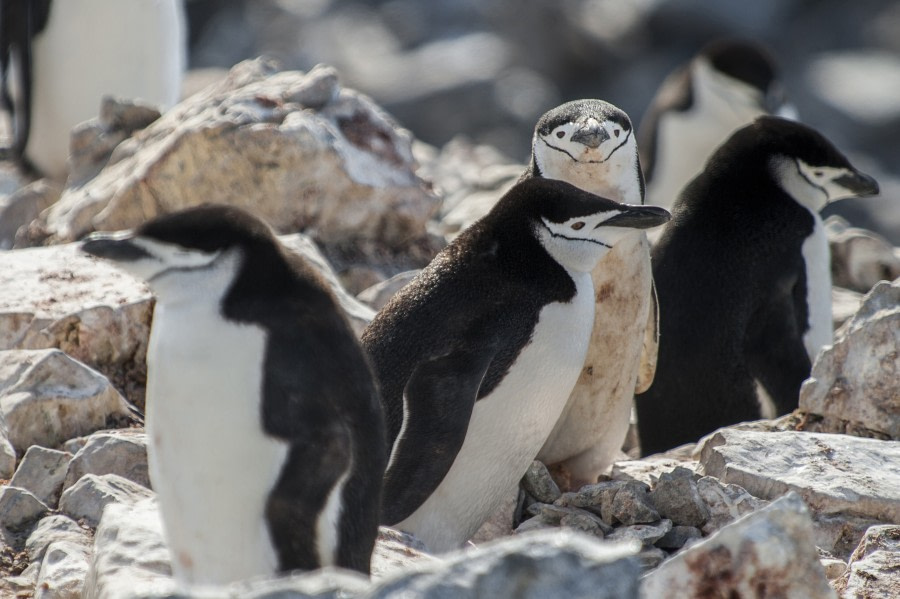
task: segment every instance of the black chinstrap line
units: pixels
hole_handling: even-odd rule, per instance
[[[795,159],[795,166],[799,175],[811,186],[819,190],[824,194],[826,202],[827,202],[830,196],[825,188],[817,184],[810,179],[802,170],[798,161]]]
[[[609,249],[612,249],[612,246],[597,240],[579,238],[575,238],[569,237],[560,233],[555,233],[544,223],[544,228],[550,233],[551,237],[555,237],[565,239],[571,241],[582,241],[590,243],[594,243],[600,245]]]
[[[570,157],[571,160],[583,164],[601,164],[607,162],[617,151],[626,144],[632,133],[630,129],[627,136],[623,139],[621,143],[614,148],[612,150],[607,157],[602,160],[579,160],[570,154],[569,152],[562,148],[550,144],[543,136],[539,136],[539,139],[547,146],[555,150],[563,153]]]

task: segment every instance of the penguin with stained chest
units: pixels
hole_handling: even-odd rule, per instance
[[[646,389],[653,379],[657,341],[657,308],[652,287],[649,245],[645,231],[635,230],[603,256],[591,275],[596,296],[594,324],[588,352],[582,371],[563,412],[537,458],[550,465],[558,481],[571,489],[592,483],[612,464],[628,431],[634,394]],[[533,138],[531,163],[522,178],[542,178],[562,180],[589,192],[627,204],[642,204],[644,200],[644,182],[633,127],[627,114],[612,104],[599,100],[589,99],[566,103],[545,113],[536,125]]]
[[[369,355],[381,389],[391,449],[385,480],[382,522],[414,534],[433,552],[454,549],[469,539],[524,474],[559,417],[581,371],[590,340],[594,316],[594,293],[590,273],[602,256],[635,231],[667,222],[668,212],[658,207],[630,206],[590,194],[564,182],[540,178],[528,178],[517,183],[488,214],[464,231],[382,309],[362,335],[362,342]]]
[[[829,202],[840,198],[876,195],[878,183],[855,168],[826,138],[805,125],[768,115],[739,130],[712,155],[704,171],[684,190],[675,206],[672,220],[653,251],[653,270],[661,308],[660,345],[655,379],[649,390],[636,398],[639,436],[644,456],[695,440],[720,427],[762,417],[761,401],[772,401],[775,414],[786,414],[797,407],[800,384],[809,376],[811,363],[818,351],[832,340],[830,258],[819,211]]]
[[[727,38],[712,42],[701,49],[695,57],[664,80],[640,123],[638,139],[644,173],[647,183],[647,202],[670,209],[681,190],[700,172],[711,155],[736,130],[752,122],[756,117],[767,114],[793,117],[794,109],[788,102],[779,78],[778,67],[767,49],[757,42],[735,38]]]
[[[387,457],[383,419],[376,386],[366,358],[326,283],[303,258],[284,249],[264,222],[237,208],[207,205],[159,217],[130,232],[92,235],[81,247],[86,253],[112,261],[117,267],[146,281],[156,297],[147,361],[146,423],[151,480],[157,495],[176,579],[187,585],[220,584],[259,575],[333,565],[368,573],[378,522],[382,476]]]
[[[2,99],[13,126],[13,158],[49,177],[65,177],[70,131],[76,125],[98,115],[103,95],[123,96],[168,108],[178,102],[186,59],[185,29],[182,0],[4,0],[0,5],[0,66],[3,72]]]

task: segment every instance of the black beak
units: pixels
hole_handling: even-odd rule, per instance
[[[586,146],[592,148],[597,148],[604,142],[610,139],[609,133],[598,124],[594,124],[582,128],[574,133],[571,138],[571,141],[581,143]]]
[[[879,186],[876,180],[870,176],[863,173],[855,172],[855,173],[843,175],[833,181],[851,192],[858,197],[863,197],[877,195],[880,190]]]
[[[628,227],[638,229],[647,229],[662,225],[666,223],[671,219],[671,215],[666,209],[656,206],[646,206],[630,205],[622,204],[623,211],[609,219],[598,224],[595,228],[603,226],[607,226]]]
[[[151,255],[133,242],[131,237],[122,237],[121,235],[105,233],[93,233],[81,244],[80,249],[90,255],[118,262],[129,262],[151,257]]]

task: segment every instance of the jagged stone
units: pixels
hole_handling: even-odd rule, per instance
[[[90,546],[91,542],[90,533],[69,517],[61,514],[51,514],[41,519],[26,540],[25,549],[31,561],[40,563],[48,546],[59,541],[65,541],[71,543],[79,543]]]
[[[697,528],[690,526],[672,526],[674,527],[653,544],[660,548],[670,550],[675,550],[680,549],[690,543],[698,540],[702,538],[702,532]]]
[[[544,464],[536,460],[531,463],[522,480],[522,486],[527,492],[539,501],[545,503],[552,503],[560,497],[561,493],[559,488],[551,477],[549,472]]]
[[[126,429],[116,431],[98,432],[88,437],[87,441],[71,460],[65,479],[64,489],[68,489],[86,474],[102,475],[115,474],[148,488],[152,488],[149,478],[147,459],[147,443],[146,434],[142,431]]]
[[[697,483],[698,492],[706,505],[709,513],[709,518],[702,528],[703,534],[709,534],[740,517],[764,506],[769,502],[753,496],[740,486],[733,484],[724,484],[712,477],[703,477]]]
[[[680,525],[700,527],[709,519],[709,512],[699,493],[692,471],[683,468],[669,473],[663,473],[650,494],[650,499],[662,518],[667,518]]]
[[[9,435],[6,422],[0,409],[0,479],[8,479],[13,476],[16,466],[16,451],[8,437]]]
[[[14,193],[0,198],[0,250],[6,250],[12,248],[15,244],[17,232],[38,217],[40,213],[60,198],[62,187],[50,179],[40,179],[17,189]]]
[[[105,507],[112,503],[126,503],[131,504],[141,499],[152,496],[152,492],[145,487],[115,474],[100,475],[86,474],[76,483],[62,494],[59,507],[59,511],[76,520],[83,520],[90,526],[97,526]]]
[[[854,599],[862,597],[866,599],[894,599],[900,595],[900,529],[900,525],[893,525],[874,526],[869,529],[857,548],[853,553],[846,571],[840,579],[834,584],[842,599]]]
[[[28,528],[49,511],[49,507],[28,490],[7,485],[0,488],[0,526],[3,530],[13,533],[18,533]]]
[[[646,546],[653,545],[671,531],[673,526],[672,521],[667,519],[662,519],[657,522],[648,524],[641,524],[619,527],[607,537],[609,540],[618,541],[636,541]]]
[[[10,485],[26,489],[33,493],[36,497],[49,506],[55,508],[58,503],[69,462],[72,458],[72,454],[39,446],[33,444],[26,452],[15,473],[10,481]]]
[[[396,572],[407,568],[421,561],[426,562],[436,560],[434,556],[426,553],[424,544],[412,535],[386,527],[380,527],[371,559],[371,575],[374,580],[379,580]]]
[[[659,514],[653,506],[649,497],[647,485],[637,482],[626,482],[615,494],[610,510],[613,518],[625,525],[651,523],[660,520]],[[605,516],[603,521],[608,521]]]
[[[65,541],[56,541],[48,547],[42,561],[35,588],[34,599],[81,599],[85,577],[89,568],[90,558],[90,548],[84,544]]]

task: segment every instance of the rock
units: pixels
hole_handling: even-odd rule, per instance
[[[281,232],[310,228],[320,242],[335,243],[358,239],[376,239],[394,248],[425,235],[425,225],[438,203],[415,174],[410,137],[366,97],[338,86],[335,70],[319,66],[308,73],[276,71],[272,64],[258,59],[236,65],[224,80],[184,100],[154,123],[117,147],[107,167],[96,177],[82,185],[65,189],[60,200],[42,215],[52,242],[72,241],[94,230],[127,229],[153,217],[207,201],[246,207]],[[312,108],[296,101],[306,95],[295,91],[304,87],[330,91],[318,93]]]
[[[48,547],[42,562],[35,587],[34,599],[81,599],[85,577],[88,571],[90,562],[90,548],[82,544],[63,541],[56,541]]]
[[[855,315],[862,303],[863,295],[862,293],[836,287],[832,287],[832,318],[833,328],[836,332],[846,322]]]
[[[298,573],[268,579],[264,578],[230,584],[216,589],[219,594],[211,596],[209,592],[199,591],[195,594],[187,596],[180,594],[176,596],[165,594],[166,599],[223,599],[227,598],[256,599],[342,599],[352,597],[363,597],[370,586],[369,581],[362,575],[357,572],[330,567],[310,572]],[[160,597],[155,592],[153,597]]]
[[[866,293],[881,280],[892,281],[900,277],[900,256],[895,255],[893,246],[883,237],[876,233],[859,228],[850,227],[848,222],[839,216],[831,216],[825,222],[831,257],[832,282],[835,286],[859,292]]]
[[[551,477],[549,472],[544,464],[536,460],[531,463],[522,480],[522,487],[537,500],[544,503],[552,503],[558,499],[561,495],[560,489]]]
[[[613,480],[622,481],[638,481],[650,486],[654,484],[662,473],[671,471],[675,468],[684,467],[694,470],[697,466],[696,462],[692,461],[689,456],[685,458],[677,457],[670,457],[666,454],[658,454],[637,460],[625,460],[616,462],[612,465],[610,476]]]
[[[646,546],[652,545],[661,539],[672,530],[672,521],[667,519],[663,519],[655,523],[626,526],[619,527],[611,534],[607,538],[612,541],[636,541]]]
[[[656,546],[663,549],[674,550],[680,549],[690,543],[698,540],[702,538],[702,532],[697,528],[690,526],[686,526],[676,525],[662,537],[654,543]]]
[[[2,414],[2,410],[0,410],[0,479],[9,479],[13,474],[16,468],[16,454],[15,449],[9,440],[9,434],[6,422]]]
[[[812,524],[803,502],[795,493],[774,502],[770,505],[723,528],[705,540],[694,544],[673,557],[643,579],[640,596],[650,599],[662,597],[802,597],[806,599],[835,597],[823,572],[813,540]]]
[[[142,431],[125,429],[116,431],[99,432],[89,436],[85,444],[72,459],[66,475],[64,488],[68,489],[87,473],[98,475],[115,474],[148,488],[151,488],[148,471],[146,434]]]
[[[883,524],[880,520],[855,516],[844,513],[830,514],[821,513],[813,515],[815,539],[817,547],[829,553],[846,561],[850,556],[870,527]]]
[[[49,507],[29,491],[16,487],[7,485],[0,488],[0,525],[4,530],[14,533],[22,531],[34,523],[49,511]]]
[[[575,513],[564,515],[559,522],[560,527],[576,530],[594,536],[601,538],[605,537],[604,531],[606,526],[599,517],[578,509]]]
[[[792,490],[798,492],[814,511],[826,514],[842,513],[879,519],[885,522],[900,522],[900,442],[884,441],[829,434],[795,432],[763,433],[721,429],[709,438],[702,447],[700,459],[706,473],[725,482],[739,484],[756,497],[775,498]]]
[[[66,452],[49,449],[33,444],[27,451],[9,484],[15,486],[26,489],[47,505],[54,508],[57,506],[65,477],[68,465],[73,456]]]
[[[515,597],[519,599],[534,599],[552,597],[628,598],[637,596],[639,565],[635,557],[636,547],[632,544],[603,543],[580,533],[559,530],[531,532],[492,542],[478,548],[447,555],[444,561],[425,563],[378,584],[366,597],[372,599],[406,596],[427,599],[442,597]]]
[[[900,530],[900,526],[894,525],[874,526],[869,529],[850,559],[849,565],[844,575],[835,583],[835,587],[842,598],[853,599],[863,597],[867,599],[894,599],[900,595]]]
[[[515,534],[519,535],[538,530],[550,529],[551,528],[555,528],[558,526],[545,521],[541,516],[536,516],[522,521],[515,530]]]
[[[833,557],[831,558],[820,558],[820,562],[826,577],[829,581],[833,581],[841,577],[848,570],[848,565],[842,560]]]
[[[143,402],[142,392],[146,374],[146,345],[149,334],[152,311],[152,296],[144,284],[112,267],[105,262],[82,254],[74,243],[63,246],[0,252],[0,287],[4,290],[0,297],[0,350],[59,348],[75,359],[103,373],[140,408]]]
[[[357,299],[366,304],[377,311],[381,310],[394,295],[420,272],[420,270],[410,270],[399,273],[388,279],[365,289],[357,295]]]
[[[59,199],[62,191],[62,187],[50,179],[40,179],[18,189],[13,193],[4,197],[0,197],[0,250],[6,250],[12,248],[15,244],[17,233],[21,227],[25,227],[38,217],[40,213]]]
[[[755,497],[736,484],[724,484],[712,477],[702,477],[697,484],[698,492],[706,505],[710,517],[702,529],[705,534],[709,534],[740,517],[763,507],[768,503]]]
[[[40,563],[47,549],[51,544],[62,541],[90,546],[91,542],[90,532],[70,518],[61,514],[52,514],[41,519],[26,540],[25,546],[29,559],[33,562]]]
[[[669,555],[661,549],[652,546],[650,547],[644,547],[640,552],[637,557],[641,565],[643,571],[646,572],[657,568]]]
[[[112,503],[104,512],[95,534],[93,555],[83,590],[83,599],[124,599],[143,596],[150,597],[174,594],[176,586],[171,576],[170,555],[162,536],[162,524],[155,499],[149,497],[132,503]],[[83,481],[93,476],[88,474]]]
[[[667,518],[680,525],[700,527],[709,519],[709,512],[698,491],[697,484],[693,479],[693,472],[687,469],[681,468],[669,473],[663,473],[648,497],[662,518]]]
[[[427,562],[438,559],[425,552],[424,544],[413,536],[406,533],[385,527],[380,527],[371,559],[371,575],[374,580],[379,580],[398,571],[405,569],[421,561]]]
[[[622,481],[605,481],[598,483],[583,486],[577,492],[565,492],[553,503],[557,506],[582,508],[602,516],[604,521],[608,524],[613,524],[612,506],[615,496],[619,489],[623,488],[626,483]],[[604,515],[604,505],[607,509]]]
[[[660,518],[659,514],[653,506],[648,494],[647,486],[640,483],[626,482],[616,493],[611,508],[611,515],[618,521],[626,525],[657,522]],[[605,516],[603,520],[608,521]]]
[[[805,381],[800,391],[799,410],[811,415],[805,428],[825,432],[838,432],[870,437],[900,439],[900,395],[897,391],[897,382],[900,377],[900,302],[900,279],[891,283],[883,282],[876,285],[865,297],[857,314],[837,332],[833,346],[825,348],[816,359],[810,378]]]
[[[62,494],[59,507],[60,512],[76,520],[83,520],[90,526],[97,526],[105,507],[112,503],[124,503],[131,504],[141,499],[152,496],[152,492],[145,487],[124,478],[115,474],[108,474],[100,476],[92,474],[86,474],[76,483]]]
[[[469,541],[475,545],[513,534],[515,514],[518,505],[519,487],[515,487],[510,489],[506,492],[505,496],[497,510],[486,520],[476,532]]]
[[[53,447],[70,438],[86,434],[105,427],[110,423],[129,419],[132,413],[127,403],[103,375],[57,349],[0,351],[0,408],[8,425],[10,441],[17,451],[23,453],[32,445]]]

